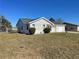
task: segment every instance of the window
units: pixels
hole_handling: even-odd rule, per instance
[[[27,24],[27,31],[29,28],[29,24]]]
[[[45,24],[43,26],[45,29]]]
[[[71,27],[71,31],[73,28],[74,27]]]
[[[21,30],[23,30],[23,26],[21,26]]]
[[[24,30],[29,30],[29,24],[25,24],[24,26]]]
[[[35,24],[33,24],[31,25],[35,27]]]

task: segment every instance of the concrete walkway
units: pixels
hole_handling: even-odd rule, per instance
[[[79,32],[71,31],[66,31],[69,33],[79,34]]]

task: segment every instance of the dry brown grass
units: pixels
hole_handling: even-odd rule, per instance
[[[9,33],[0,33],[0,59],[79,59],[79,34],[75,34],[63,33],[52,33],[48,34],[36,35],[29,35],[14,33],[13,34]]]

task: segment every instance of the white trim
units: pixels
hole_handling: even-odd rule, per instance
[[[42,19],[48,22],[53,25],[55,24],[53,23],[46,18],[44,17],[40,17],[42,18],[39,18],[33,21],[32,21],[28,23],[33,23],[41,19]]]

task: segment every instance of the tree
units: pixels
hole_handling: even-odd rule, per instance
[[[59,24],[63,24],[63,22],[64,22],[62,18],[58,18],[56,22]]]
[[[10,22],[6,19],[4,18],[6,17],[2,16],[0,17],[2,20],[3,29],[4,27],[8,33],[9,30],[11,30],[12,26]]]
[[[55,22],[55,19],[53,18],[48,19],[52,22]]]

